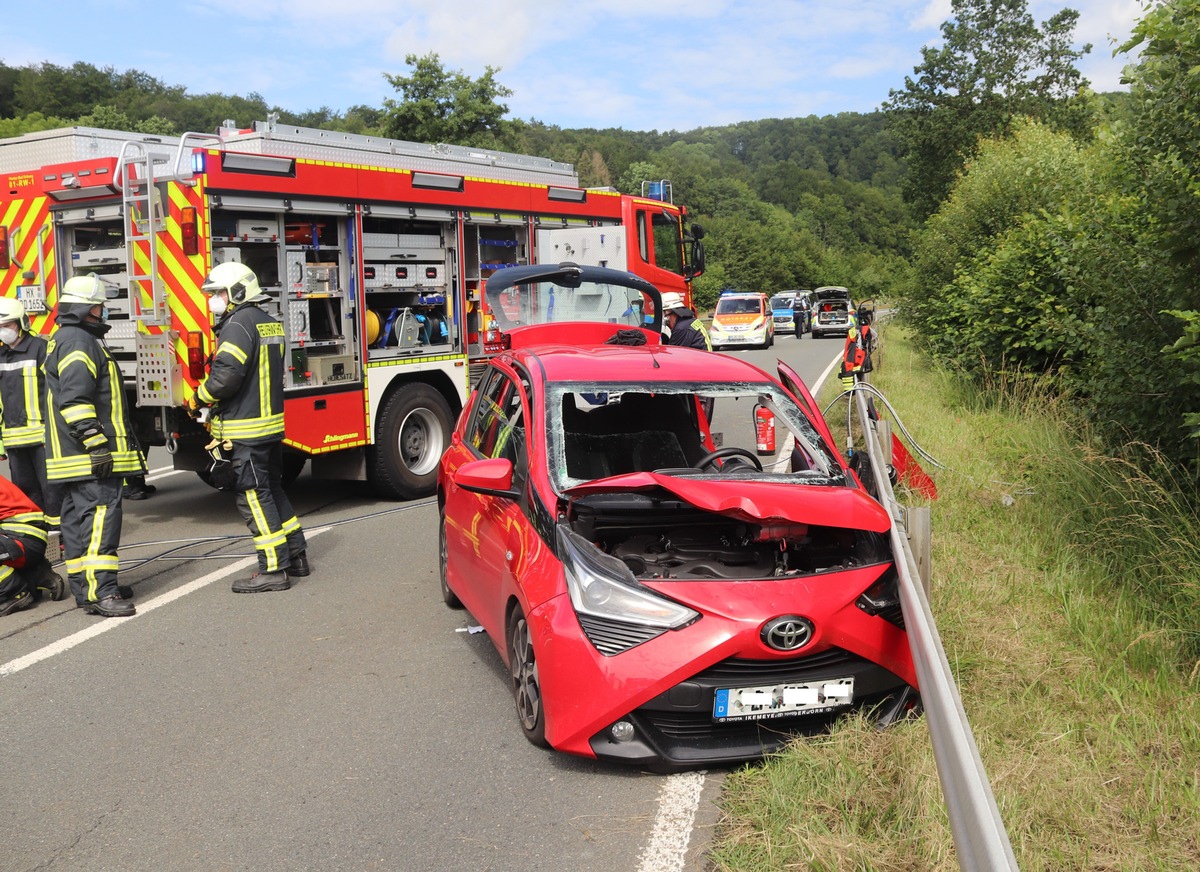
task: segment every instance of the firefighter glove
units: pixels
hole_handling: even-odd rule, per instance
[[[185,403],[186,410],[189,415],[194,418],[199,417],[200,411],[200,405],[196,396],[193,394],[192,396],[188,397]]]
[[[111,453],[106,446],[101,446],[93,449],[89,452],[91,461],[91,472],[98,479],[104,479],[110,477],[113,472],[113,458]]]

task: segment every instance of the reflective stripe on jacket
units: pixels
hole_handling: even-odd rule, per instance
[[[283,396],[285,340],[282,325],[253,303],[244,303],[233,311],[219,327],[217,348],[213,356],[210,373],[197,389],[197,398],[202,403],[214,405],[211,431],[213,437],[251,444],[280,440],[284,434]]]

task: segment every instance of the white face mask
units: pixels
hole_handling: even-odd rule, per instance
[[[20,335],[20,331],[12,326],[6,325],[0,328],[0,343],[10,346],[16,343]]]
[[[227,299],[221,294],[214,294],[209,298],[208,305],[211,312],[218,317],[224,314],[228,307]]]

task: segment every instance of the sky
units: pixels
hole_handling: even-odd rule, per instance
[[[493,66],[497,82],[511,90],[508,117],[572,128],[620,128],[632,131],[685,131],[743,121],[874,111],[921,61],[921,47],[940,44],[940,24],[951,16],[951,0],[185,0],[179,3],[126,0],[60,0],[48,7],[36,2],[8,3],[0,59],[10,67],[45,62],[66,66],[81,61],[122,71],[134,68],[191,94],[261,95],[267,103],[294,112],[326,108],[340,113],[357,104],[380,108],[384,99],[400,97],[383,75],[409,76],[405,56],[438,53],[444,69],[476,78]],[[1121,69],[1137,57],[1112,54],[1144,12],[1141,0],[1028,0],[1028,9],[1039,25],[1065,6],[1079,11],[1076,44],[1092,43],[1092,51],[1077,65],[1096,91],[1120,90]],[[259,119],[233,119],[243,126]]]

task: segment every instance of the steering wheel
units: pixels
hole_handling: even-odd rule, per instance
[[[707,453],[695,463],[695,468],[702,470],[713,465],[716,460],[726,458],[737,457],[742,460],[748,460],[759,471],[763,470],[762,464],[758,457],[746,449],[735,446],[726,446]]]

